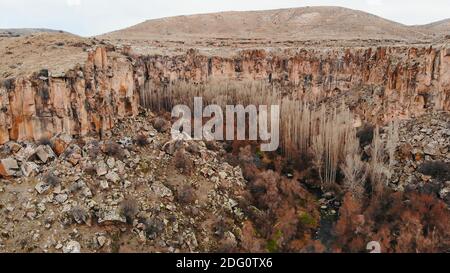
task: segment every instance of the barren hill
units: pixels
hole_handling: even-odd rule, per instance
[[[422,26],[421,27],[421,28],[433,34],[438,35],[450,35],[450,19],[445,19],[447,20],[443,20],[426,25]]]
[[[55,32],[54,33],[44,32],[18,37],[0,37],[0,79],[22,75],[25,75],[32,72],[36,72],[42,69],[47,69],[54,73],[61,73],[86,59],[87,55],[85,49],[90,43],[89,39],[82,38],[71,34]]]
[[[300,8],[260,11],[240,12],[226,12],[186,16],[181,16],[151,20],[145,22],[126,29],[113,32],[102,36],[107,38],[120,39],[182,39],[215,38],[263,38],[306,40],[325,40],[336,39],[340,40],[367,39],[414,40],[426,38],[427,34],[419,30],[360,11],[338,7],[304,7]]]
[[[64,31],[48,29],[38,28],[12,28],[10,29],[0,29],[0,37],[18,37],[32,34],[41,33],[54,33],[58,32],[60,33],[64,33]]]

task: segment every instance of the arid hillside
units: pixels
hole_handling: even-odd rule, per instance
[[[9,29],[0,29],[0,37],[17,37],[24,36],[32,34],[41,33],[56,33],[54,32],[64,33],[64,31],[48,29],[38,28],[11,28]]]
[[[20,37],[0,37],[0,79],[14,77],[40,71],[42,69],[47,69],[54,74],[61,74],[81,61],[84,62],[87,57],[85,50],[86,46],[90,43],[89,39],[85,39],[71,34],[63,33],[37,33]]]
[[[421,26],[421,28],[437,36],[443,36],[441,35],[448,36],[450,35],[450,19],[445,19],[447,20],[444,20],[436,22],[423,26]]]
[[[319,40],[336,39],[340,40],[353,39],[383,39],[406,40],[412,41],[425,39],[429,36],[427,32],[423,32],[418,28],[410,27],[360,11],[337,7],[306,7],[302,8],[261,11],[239,12],[227,12],[165,18],[147,21],[132,27],[105,35],[105,37],[128,39],[151,39],[155,38],[178,39],[221,38],[256,38],[299,39],[314,39]]]
[[[338,7],[304,7],[297,8],[261,11],[227,12],[172,17],[150,20],[134,26],[102,35],[97,38],[106,40],[114,44],[130,44],[136,53],[148,55],[158,54],[163,55],[180,55],[192,47],[212,56],[224,56],[243,48],[247,49],[252,48],[276,50],[287,48],[292,48],[366,47],[409,45],[422,45],[432,43],[444,43],[449,41],[444,34],[449,32],[450,28],[447,20],[424,26],[408,26],[395,22],[361,11]]]

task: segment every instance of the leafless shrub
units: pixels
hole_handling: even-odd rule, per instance
[[[419,172],[425,175],[427,175],[440,180],[445,181],[450,180],[450,163],[439,161],[429,161],[420,165],[418,169]]]
[[[371,151],[370,174],[372,185],[372,190],[375,192],[382,192],[383,186],[384,188],[385,178],[384,176],[385,172],[384,156],[383,149],[383,144],[380,136],[379,127],[377,127],[374,131],[373,144],[372,142]]]
[[[368,175],[368,170],[367,163],[360,158],[362,158],[359,141],[356,134],[349,134],[347,138],[347,144],[344,151],[345,159],[340,168],[342,172],[345,177],[344,184],[345,189],[349,191],[353,196],[359,200],[361,200],[363,196],[365,187],[365,183]]]
[[[346,160],[346,151],[349,151],[348,146],[350,145],[354,146],[355,142],[355,133],[353,125],[353,118],[348,108],[343,106],[339,109],[333,109],[332,113],[327,113],[326,107],[322,106],[320,110],[313,112],[310,116],[312,117],[311,144],[313,155],[313,161],[322,181],[322,187],[331,185],[335,182],[338,168],[340,164]]]
[[[43,179],[44,183],[53,187],[55,187],[61,184],[61,179],[58,177],[52,174],[46,174]]]
[[[117,143],[112,141],[108,141],[104,146],[104,152],[109,156],[115,157],[116,158],[121,159],[124,157],[124,153],[121,146]]]
[[[163,133],[167,131],[168,130],[170,126],[168,122],[164,118],[158,117],[153,121],[153,126],[158,132]]]
[[[197,143],[193,142],[192,142],[187,146],[186,151],[194,155],[196,155],[200,154],[200,149]]]
[[[164,222],[160,219],[156,217],[154,218],[150,218],[145,221],[145,232],[147,237],[152,240],[156,238],[158,236],[164,231],[165,227],[165,226]]]
[[[176,152],[174,156],[174,161],[175,167],[183,171],[183,173],[187,174],[191,174],[193,170],[194,166],[192,161],[186,154],[184,150],[180,150]]]
[[[143,147],[148,145],[149,143],[148,139],[145,135],[141,134],[139,134],[136,138],[136,140],[135,141],[138,146]]]
[[[70,214],[72,218],[75,222],[79,224],[86,223],[89,217],[89,214],[84,208],[77,206],[75,207],[74,207],[70,210]]]
[[[136,201],[132,199],[128,199],[128,198],[122,201],[120,205],[120,213],[125,217],[128,224],[132,224],[134,219],[138,212],[138,205]]]
[[[189,185],[184,185],[178,190],[177,197],[178,202],[179,202],[182,204],[190,204],[194,203],[197,197],[196,196],[194,189]]]
[[[386,146],[386,150],[388,154],[387,179],[391,179],[393,174],[392,171],[395,164],[395,156],[397,149],[398,148],[400,139],[399,138],[399,125],[398,120],[393,120],[389,125],[387,132]]]

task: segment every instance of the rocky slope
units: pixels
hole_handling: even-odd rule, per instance
[[[62,252],[66,253],[93,252],[207,252],[238,247],[242,224],[246,217],[237,203],[245,185],[240,168],[231,166],[220,160],[221,149],[208,150],[203,142],[194,143],[172,142],[169,134],[156,131],[149,121],[155,116],[144,111],[140,117],[128,118],[113,130],[107,140],[102,141],[92,138],[81,141],[64,134],[54,138],[46,144],[22,143],[11,142],[0,149],[2,167],[7,166],[7,176],[14,177],[13,180],[0,179],[0,252]],[[192,151],[183,155],[187,163],[182,170],[174,157],[175,148]],[[142,136],[138,144],[135,139],[137,135]],[[5,169],[0,168],[0,174],[5,175]]]
[[[438,36],[449,36],[450,34],[450,19],[445,19],[447,20],[444,20],[429,24],[422,26],[418,26],[422,29],[428,32]]]

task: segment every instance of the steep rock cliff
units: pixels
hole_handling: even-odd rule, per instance
[[[139,97],[135,87],[136,73],[130,61],[118,54],[112,54],[109,58],[105,48],[99,47],[90,52],[87,60],[83,66],[79,66],[61,75],[49,75],[48,71],[43,70],[32,75],[5,80],[0,87],[0,143],[5,143],[10,140],[20,141],[27,140],[37,140],[50,137],[61,133],[84,136],[90,133],[101,134],[112,128],[116,119],[137,114]]]
[[[352,48],[306,49],[278,51],[256,50],[241,50],[233,57],[204,56],[193,50],[179,56],[130,56],[128,48],[121,53],[101,47],[91,50],[85,63],[59,75],[50,75],[45,69],[30,76],[5,80],[0,87],[0,144],[9,141],[37,140],[62,133],[77,136],[95,134],[102,135],[114,126],[117,119],[138,114],[140,99],[145,92],[147,96],[175,81],[186,81],[197,85],[212,80],[260,80],[274,83],[296,97],[307,99],[315,98],[332,100],[343,98],[350,104],[353,110],[367,120],[387,121],[395,117],[407,118],[413,115],[419,115],[429,110],[450,110],[450,49],[442,46],[428,46],[419,48],[405,47]]]
[[[283,52],[269,52],[265,50],[244,50],[234,57],[230,58],[202,56],[192,49],[185,55],[175,57],[153,56],[145,58],[151,90],[178,80],[186,81],[196,84],[203,83],[209,80],[261,80],[275,83],[297,97],[306,98],[330,99],[340,97],[352,97],[355,102],[354,108],[368,119],[386,121],[396,117],[407,118],[414,114],[420,114],[429,109],[450,111],[450,48],[429,46],[420,48],[404,47],[351,48],[287,50]]]

